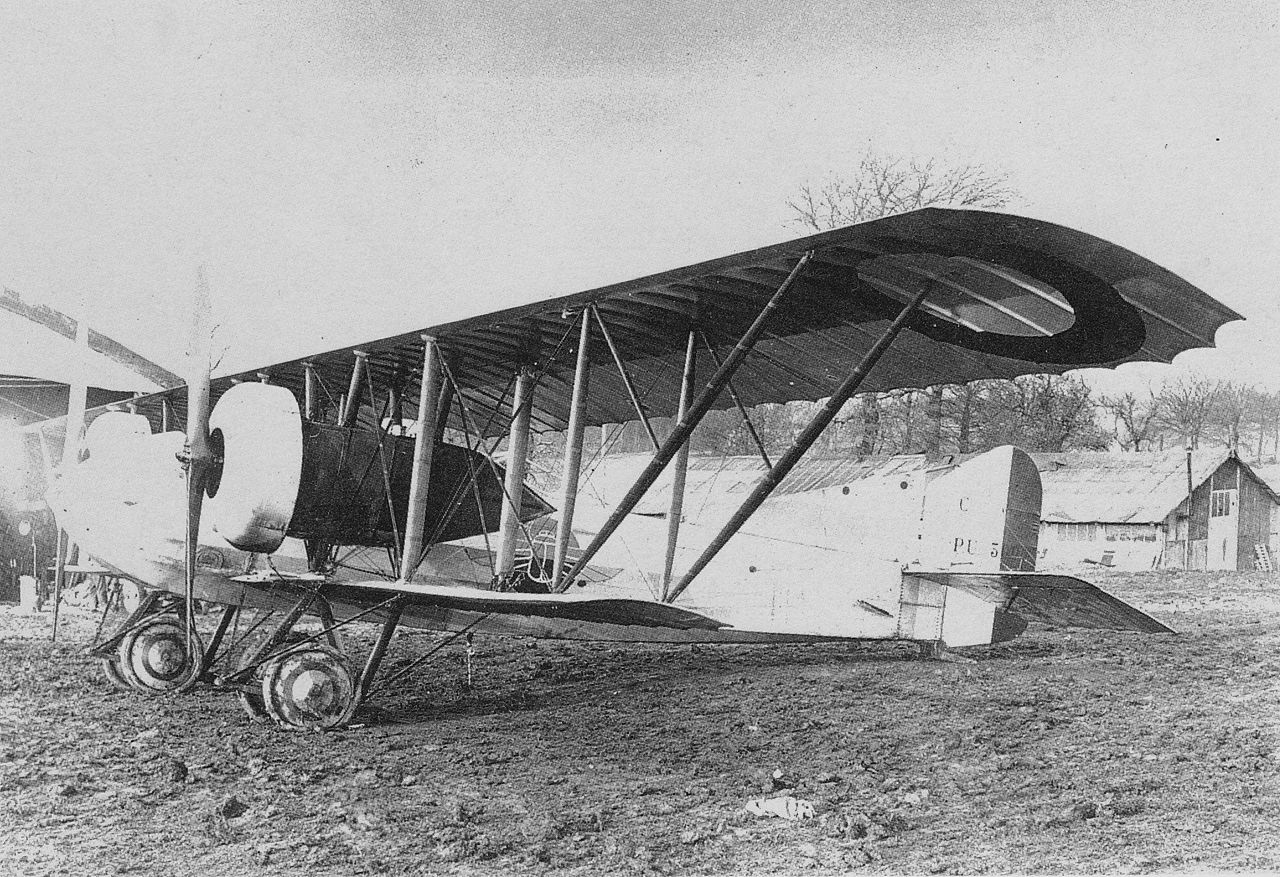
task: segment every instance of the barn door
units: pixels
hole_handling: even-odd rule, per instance
[[[1210,515],[1208,523],[1207,544],[1207,559],[1206,570],[1237,570],[1239,518],[1238,489],[1212,490],[1210,497]]]

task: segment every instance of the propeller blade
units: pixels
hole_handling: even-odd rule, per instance
[[[203,268],[197,272],[197,282],[193,304],[186,374],[188,395],[185,458],[186,463],[187,507],[185,542],[185,579],[184,583],[185,623],[188,657],[193,661],[194,597],[200,520],[206,484],[214,461],[209,437],[211,352],[210,307],[209,291]]]

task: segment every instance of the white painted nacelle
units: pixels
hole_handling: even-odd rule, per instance
[[[271,553],[281,545],[294,511],[302,472],[302,422],[297,401],[288,389],[260,383],[236,384],[220,397],[210,416],[211,441],[221,461],[210,484],[203,511],[214,531],[237,549],[250,552]]]

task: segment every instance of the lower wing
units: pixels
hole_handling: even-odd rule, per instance
[[[676,630],[721,630],[725,625],[703,615],[668,604],[636,599],[596,598],[585,596],[482,591],[476,588],[425,584],[402,585],[398,583],[377,581],[364,583],[346,583],[330,586],[328,592],[337,601],[363,605],[399,597],[406,607],[418,606],[458,612],[496,614],[633,627],[669,628]],[[246,576],[235,579],[246,584],[263,585],[255,576]]]

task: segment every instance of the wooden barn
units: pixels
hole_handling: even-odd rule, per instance
[[[1127,453],[1070,452],[1033,454],[1044,485],[1039,549],[1041,569],[1091,562],[1131,569],[1166,568],[1200,570],[1251,570],[1275,561],[1277,548],[1277,525],[1280,521],[1280,497],[1247,465],[1223,447],[1191,451],[1190,472],[1191,499],[1188,513],[1188,456],[1185,450]]]

